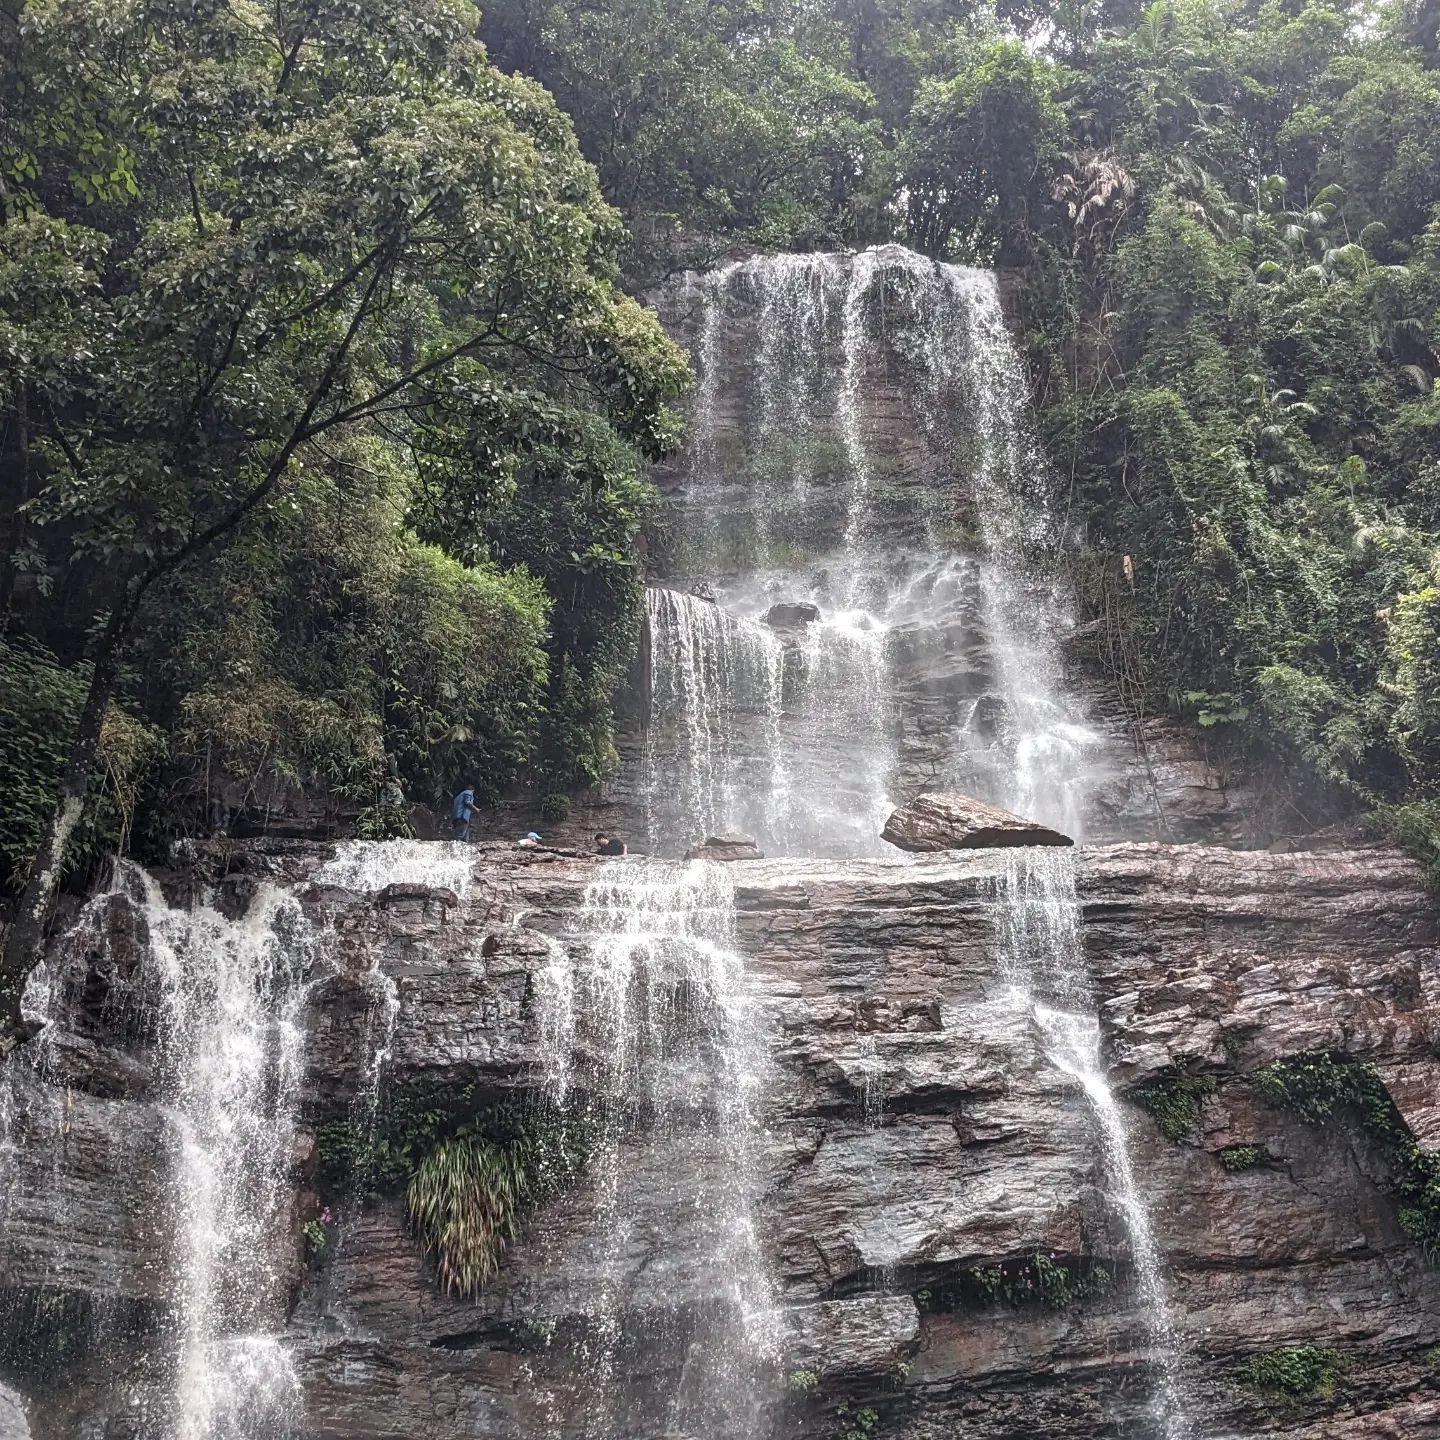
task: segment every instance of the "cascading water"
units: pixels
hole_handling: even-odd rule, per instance
[[[146,989],[156,1007],[158,1085],[174,1136],[170,1172],[163,1191],[177,1248],[175,1412],[162,1432],[170,1440],[257,1440],[290,1434],[299,1421],[300,1396],[298,1378],[277,1336],[283,1326],[288,1268],[284,1252],[308,989],[319,959],[317,941],[292,894],[262,887],[243,916],[232,920],[205,902],[191,909],[172,908],[148,873],[132,867],[127,877],[148,926]]]
[[[1008,336],[993,275],[887,246],[858,254],[755,257],[686,283],[700,381],[687,468],[675,501],[672,583],[713,594],[721,612],[669,601],[650,604],[652,687],[665,736],[678,735],[693,755],[743,755],[749,785],[715,784],[713,764],[693,764],[682,778],[652,766],[647,787],[650,847],[671,854],[716,829],[745,829],[774,854],[855,856],[893,854],[876,838],[893,803],[905,790],[952,783],[1078,834],[1083,824],[1081,784],[1095,738],[1078,703],[1061,686],[1057,642],[1070,620],[1054,575],[1061,539],[1047,504],[1047,473],[1026,420],[1026,376]],[[909,716],[907,668],[919,657],[945,657],[982,629],[989,634],[989,727],[953,725],[944,737]],[[762,702],[753,688],[741,704],[694,679],[731,670],[737,634],[726,618],[753,624],[743,635],[759,652],[761,627],[770,629],[781,659],[767,648]],[[959,568],[947,542],[972,501],[983,553]],[[750,399],[737,402],[722,380],[741,362],[753,375]],[[896,448],[896,416],[926,439],[920,449]],[[956,664],[974,718],[986,693]],[[934,684],[922,673],[911,699],[931,699]]]
[[[1044,461],[1030,433],[1023,406],[1024,374],[1004,324],[992,276],[952,269],[943,278],[946,289],[965,296],[971,324],[964,373],[977,418],[976,506],[986,550],[982,583],[998,688],[1005,701],[1011,778],[1004,798],[1018,811],[1079,834],[1083,822],[1086,749],[1095,740],[1072,697],[1065,693],[1055,636],[1066,616],[1055,575],[1058,541],[1046,490]],[[1189,1440],[1193,1433],[1163,1270],[1146,1203],[1136,1181],[1123,1114],[1106,1077],[1099,1024],[1083,955],[1073,853],[1061,847],[1023,847],[1009,852],[997,895],[1002,974],[1033,1018],[1047,1060],[1081,1086],[1096,1121],[1116,1206],[1125,1227],[1158,1377],[1152,1407],[1157,1432],[1167,1440]]]
[[[895,736],[924,728],[894,715],[902,655],[965,651],[964,633],[985,632],[987,688],[956,691],[949,734],[925,752],[931,778],[981,795],[1081,837],[1095,734],[1063,680],[1058,638],[1071,624],[1057,570],[1064,537],[1049,504],[1050,476],[1027,419],[1027,379],[1006,328],[994,276],[888,247],[854,256],[759,257],[717,272],[700,285],[700,403],[688,482],[678,508],[684,561],[736,621],[764,621],[773,604],[814,608],[784,615],[781,722],[750,729],[751,785],[719,789],[699,774],[688,782],[707,794],[706,828],[745,827],[774,852],[826,856],[870,855],[904,762]],[[1048,1062],[1081,1085],[1095,1117],[1119,1215],[1124,1222],[1159,1374],[1154,1403],[1157,1431],[1168,1440],[1192,1434],[1157,1245],[1131,1161],[1122,1114],[1104,1076],[1100,1032],[1080,949],[1073,863],[1069,851],[1024,851],[1012,857],[996,895],[1003,971],[1037,1029]],[[692,672],[725,670],[726,620],[712,611],[677,639],[652,614],[654,688],[704,733],[706,755],[733,745],[743,706],[672,676],[679,656]],[[894,481],[924,466],[877,449],[868,424],[877,390],[897,368],[906,376],[913,418],[940,462],[907,499]],[[759,420],[745,433],[719,403],[727,324],[748,318],[760,337],[752,349]],[[946,555],[945,533],[968,493],[980,544],[973,559]],[[882,1070],[868,1036],[862,1058],[867,1123],[879,1123]],[[733,482],[748,473],[753,498],[748,549]],[[759,813],[751,801],[762,775],[787,803]],[[663,845],[687,838],[663,824],[651,830]]]
[[[662,1402],[666,1433],[702,1436],[747,1432],[765,1405],[757,1373],[773,1361],[777,1339],[772,1295],[753,1219],[752,1201],[758,1182],[754,1149],[767,1079],[767,1045],[734,941],[734,895],[724,868],[705,862],[678,864],[637,859],[605,863],[588,886],[575,933],[554,949],[538,999],[543,1090],[555,1100],[574,1094],[585,1113],[594,1151],[591,1167],[601,1254],[591,1290],[572,1299],[588,1323],[577,1345],[587,1381],[582,1434],[589,1440],[617,1440],[642,1429],[633,1408]],[[666,1397],[625,1395],[616,1363],[644,1321],[645,1299],[629,1290],[636,1281],[631,1235],[653,1194],[631,1169],[634,1148],[644,1136],[664,1157],[671,1179],[667,1201],[685,1220],[686,1237],[667,1258],[672,1284],[693,1283],[712,1300],[706,1316],[692,1316],[684,1378]]]
[[[775,761],[774,733],[780,723],[783,703],[784,654],[782,644],[768,628],[727,614],[714,602],[673,590],[653,588],[646,592],[652,663],[651,721],[646,746],[646,789],[653,832],[702,838],[735,827],[770,830],[786,803],[786,777]],[[737,740],[748,729],[762,738],[760,751],[747,757]],[[751,766],[764,763],[768,752],[770,773],[755,774]]]
[[[1082,1087],[1098,1126],[1113,1198],[1126,1231],[1149,1339],[1158,1374],[1152,1407],[1157,1433],[1167,1440],[1187,1440],[1194,1434],[1161,1261],[1147,1206],[1136,1180],[1123,1114],[1105,1076],[1100,1028],[1083,959],[1073,857],[1061,847],[1023,847],[1008,852],[997,890],[1002,978],[1015,987],[1017,1002],[1032,1014],[1047,1060]]]

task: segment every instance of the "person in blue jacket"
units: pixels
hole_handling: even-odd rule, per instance
[[[473,786],[467,785],[455,795],[452,804],[452,816],[453,838],[458,841],[469,841],[471,823],[477,812],[474,795]]]

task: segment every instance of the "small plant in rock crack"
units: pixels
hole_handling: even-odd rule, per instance
[[[520,1338],[529,1344],[542,1348],[550,1346],[556,1331],[556,1321],[552,1316],[551,1317],[528,1318],[519,1322],[516,1332]]]
[[[1108,1293],[1114,1282],[1113,1274],[1104,1264],[1083,1258],[1069,1259],[1052,1252],[1036,1251],[1027,1259],[1002,1262],[999,1266],[978,1267],[961,1273],[958,1287],[946,1309],[976,1301],[1014,1305],[1040,1304],[1056,1309]]]
[[[1160,1131],[1167,1139],[1177,1142],[1183,1139],[1198,1121],[1202,1099],[1216,1089],[1216,1081],[1210,1076],[1161,1079],[1137,1086],[1129,1092],[1128,1098],[1151,1115]]]
[[[1283,1348],[1249,1357],[1244,1372],[1245,1383],[1254,1389],[1283,1398],[1317,1397],[1328,1398],[1333,1395],[1336,1381],[1344,1372],[1344,1358],[1333,1349],[1307,1346]]]
[[[837,1440],[873,1440],[878,1432],[879,1416],[877,1411],[869,1407],[864,1407],[852,1412],[848,1404],[842,1404],[837,1411],[837,1417],[842,1427],[837,1436]]]
[[[427,1253],[435,1256],[438,1280],[444,1291],[471,1297],[498,1268],[500,1253],[517,1231],[521,1209],[532,1193],[534,1180],[531,1152],[522,1144],[501,1146],[467,1133],[440,1143],[420,1162],[407,1189],[407,1211]]]
[[[792,1393],[800,1395],[812,1395],[820,1389],[820,1377],[814,1370],[802,1368],[790,1371],[786,1377],[786,1389]]]
[[[1247,1144],[1238,1144],[1226,1147],[1217,1152],[1217,1157],[1224,1168],[1231,1173],[1238,1173],[1255,1168],[1263,1163],[1268,1157],[1264,1147]]]
[[[302,1227],[302,1235],[307,1258],[316,1258],[327,1247],[329,1236],[328,1226],[334,1221],[330,1207],[325,1207],[319,1215],[308,1220]]]

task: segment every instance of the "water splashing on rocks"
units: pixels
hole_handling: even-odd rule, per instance
[[[701,861],[682,864],[633,859],[604,863],[587,887],[574,934],[552,952],[551,974],[538,996],[545,1093],[579,1097],[595,1149],[590,1168],[600,1252],[589,1290],[571,1298],[588,1323],[576,1347],[589,1384],[582,1433],[593,1440],[612,1440],[641,1431],[640,1413],[663,1403],[669,1433],[704,1436],[743,1430],[741,1416],[757,1423],[766,1401],[757,1374],[774,1363],[777,1335],[774,1300],[752,1208],[759,1180],[755,1150],[768,1080],[768,1046],[734,937],[734,893],[724,867]],[[687,1312],[689,1356],[682,1381],[668,1397],[638,1396],[626,1390],[618,1361],[646,1326],[648,1278],[636,1270],[635,1234],[665,1220],[646,1211],[655,1204],[654,1177],[636,1174],[639,1146],[662,1156],[673,1178],[662,1189],[667,1215],[684,1230],[672,1237],[666,1263],[670,1283],[699,1285],[709,1300]],[[580,956],[564,977],[562,951]]]

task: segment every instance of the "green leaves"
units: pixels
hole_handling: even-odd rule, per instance
[[[1295,1398],[1312,1395],[1327,1398],[1333,1394],[1336,1382],[1345,1372],[1344,1358],[1336,1350],[1319,1347],[1290,1347],[1252,1356],[1247,1360],[1244,1372],[1245,1383],[1255,1389],[1288,1398]]]
[[[547,695],[567,654],[595,676],[587,770],[608,745],[609,638],[577,635],[552,656],[551,610],[572,579],[631,585],[641,498],[636,456],[662,456],[679,436],[671,405],[688,384],[688,364],[649,311],[614,290],[621,230],[563,115],[535,84],[490,69],[474,37],[476,11],[461,0],[306,0],[261,11],[232,0],[192,7],[37,4],[23,11],[16,96],[0,160],[23,191],[6,189],[0,239],[0,465],[27,471],[17,511],[0,519],[62,591],[49,608],[20,586],[19,627],[46,630],[54,613],[80,628],[129,596],[144,595],[156,681],[146,698],[175,731],[171,758],[259,795],[278,776],[350,805],[372,807],[384,756],[399,757],[411,787],[428,798],[465,767],[491,795],[512,784],[539,748]],[[547,517],[524,507],[540,531],[507,548],[493,540],[517,521],[518,481],[570,431],[588,439],[556,465],[576,503]]]
[[[468,1135],[440,1142],[420,1164],[410,1182],[406,1196],[407,1212],[427,1253],[433,1255],[442,1291],[472,1297],[497,1270],[501,1252],[518,1228],[519,1216],[532,1186],[525,1146],[514,1144],[502,1147]]]

